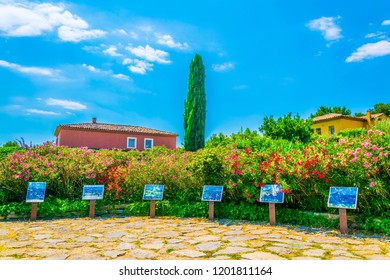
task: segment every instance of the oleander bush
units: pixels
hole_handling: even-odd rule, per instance
[[[313,136],[310,143],[293,142],[281,139],[274,140],[249,130],[228,136],[221,134],[212,136],[203,150],[188,152],[182,149],[170,150],[163,147],[155,147],[149,151],[92,150],[85,148],[75,148],[59,147],[50,143],[3,153],[0,159],[0,206],[12,203],[24,203],[28,181],[47,181],[47,197],[68,201],[80,201],[84,184],[105,184],[105,198],[102,204],[113,205],[124,203],[141,206],[144,184],[165,184],[164,200],[179,208],[167,211],[179,215],[203,215],[204,208],[197,206],[200,201],[203,185],[208,184],[224,185],[223,202],[227,205],[237,205],[223,211],[233,211],[230,216],[248,219],[260,219],[263,214],[233,210],[245,207],[252,209],[260,209],[259,194],[260,188],[266,184],[280,184],[285,194],[285,203],[277,206],[284,211],[304,211],[337,213],[337,209],[331,209],[326,206],[330,186],[355,186],[359,188],[358,209],[349,211],[373,230],[387,229],[390,216],[390,122],[381,122],[371,130],[355,130],[333,136]]]

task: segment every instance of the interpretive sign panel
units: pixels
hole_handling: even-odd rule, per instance
[[[203,189],[202,197],[202,201],[215,201],[219,202],[222,200],[223,186],[205,185]]]
[[[104,185],[84,185],[83,190],[82,196],[82,200],[102,200],[104,195]]]
[[[260,190],[260,202],[271,203],[283,203],[284,201],[284,194],[282,191],[282,187],[279,185],[264,185]]]
[[[143,198],[145,200],[161,200],[163,199],[164,185],[145,185],[144,189]]]
[[[46,188],[46,182],[29,182],[28,185],[27,193],[26,198],[26,202],[36,203],[39,202],[43,202],[44,200]]]
[[[330,187],[328,202],[328,207],[335,208],[356,209],[357,205],[358,192],[358,188],[356,187]]]

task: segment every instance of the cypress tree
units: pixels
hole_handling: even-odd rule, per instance
[[[184,128],[185,132],[184,141],[184,148],[188,151],[195,151],[204,147],[205,143],[205,131],[206,109],[206,98],[204,82],[205,80],[205,75],[203,62],[200,55],[196,54],[190,65],[190,71],[187,96],[184,105]]]

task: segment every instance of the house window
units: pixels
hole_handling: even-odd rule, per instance
[[[144,149],[151,149],[153,146],[153,139],[147,138],[145,138],[144,143]]]
[[[329,126],[329,132],[332,136],[335,132],[334,126]]]
[[[317,134],[320,135],[321,135],[321,128],[317,128],[316,131]]]
[[[137,138],[133,137],[128,137],[127,140],[127,148],[132,149],[136,149],[137,145]]]

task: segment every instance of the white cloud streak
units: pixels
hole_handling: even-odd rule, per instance
[[[0,35],[15,37],[40,36],[46,33],[57,31],[60,39],[64,41],[77,42],[84,40],[91,39],[103,36],[106,32],[96,29],[90,30],[87,22],[80,17],[66,10],[63,4],[56,5],[48,3],[38,3],[22,1],[17,3],[11,2],[0,3]]]
[[[320,17],[322,18],[315,19],[310,21],[307,25],[308,28],[315,31],[320,31],[325,39],[329,41],[337,40],[343,37],[341,34],[341,29],[335,22],[336,20],[340,18],[341,17],[334,18],[336,17]]]
[[[159,44],[168,46],[168,47],[177,49],[184,50],[189,48],[189,46],[186,42],[184,43],[176,42],[174,41],[172,36],[168,34],[163,35],[159,34],[155,34],[155,35],[157,39],[157,43]]]
[[[126,58],[127,59],[124,59],[122,64],[125,65],[131,65],[127,67],[132,73],[139,74],[143,75],[147,73],[147,71],[153,71],[153,64],[147,62],[142,60]]]
[[[230,62],[225,62],[227,63],[219,64],[214,64],[212,65],[212,69],[216,72],[226,72],[231,70],[234,69],[234,63]]]
[[[371,59],[377,57],[388,55],[390,54],[390,42],[386,40],[384,40],[374,43],[370,43],[363,45],[360,47],[353,53],[348,57],[346,58],[346,62],[349,63],[354,62],[358,62],[362,61],[366,59]]]
[[[383,26],[388,25],[390,25],[390,20],[384,20],[382,23]]]
[[[26,109],[25,111],[30,114],[46,115],[51,116],[56,115],[60,115],[60,113],[53,112],[51,111],[47,111],[36,109]]]
[[[133,80],[128,76],[123,74],[113,74],[111,70],[102,70],[90,65],[84,64],[83,63],[82,67],[94,73],[106,76],[109,76],[116,79],[129,81]]]
[[[58,99],[50,98],[45,101],[47,105],[52,106],[57,106],[62,107],[69,110],[81,111],[87,109],[87,106],[82,104],[81,103],[69,100],[64,100]]]
[[[111,56],[115,57],[122,56],[121,54],[117,53],[117,49],[118,51],[117,47],[113,46],[110,46],[110,47],[103,51],[103,53],[108,55]]]
[[[53,77],[59,71],[50,68],[38,67],[30,67],[12,63],[2,60],[0,60],[0,67],[4,67],[21,73],[29,75],[33,75],[44,76]]]
[[[135,47],[137,48],[129,47],[126,48],[129,52],[138,57],[146,60],[150,62],[155,62],[163,64],[168,64],[172,62],[168,60],[168,58],[169,54],[167,52],[153,48],[148,45],[144,46],[146,47],[141,46]]]

